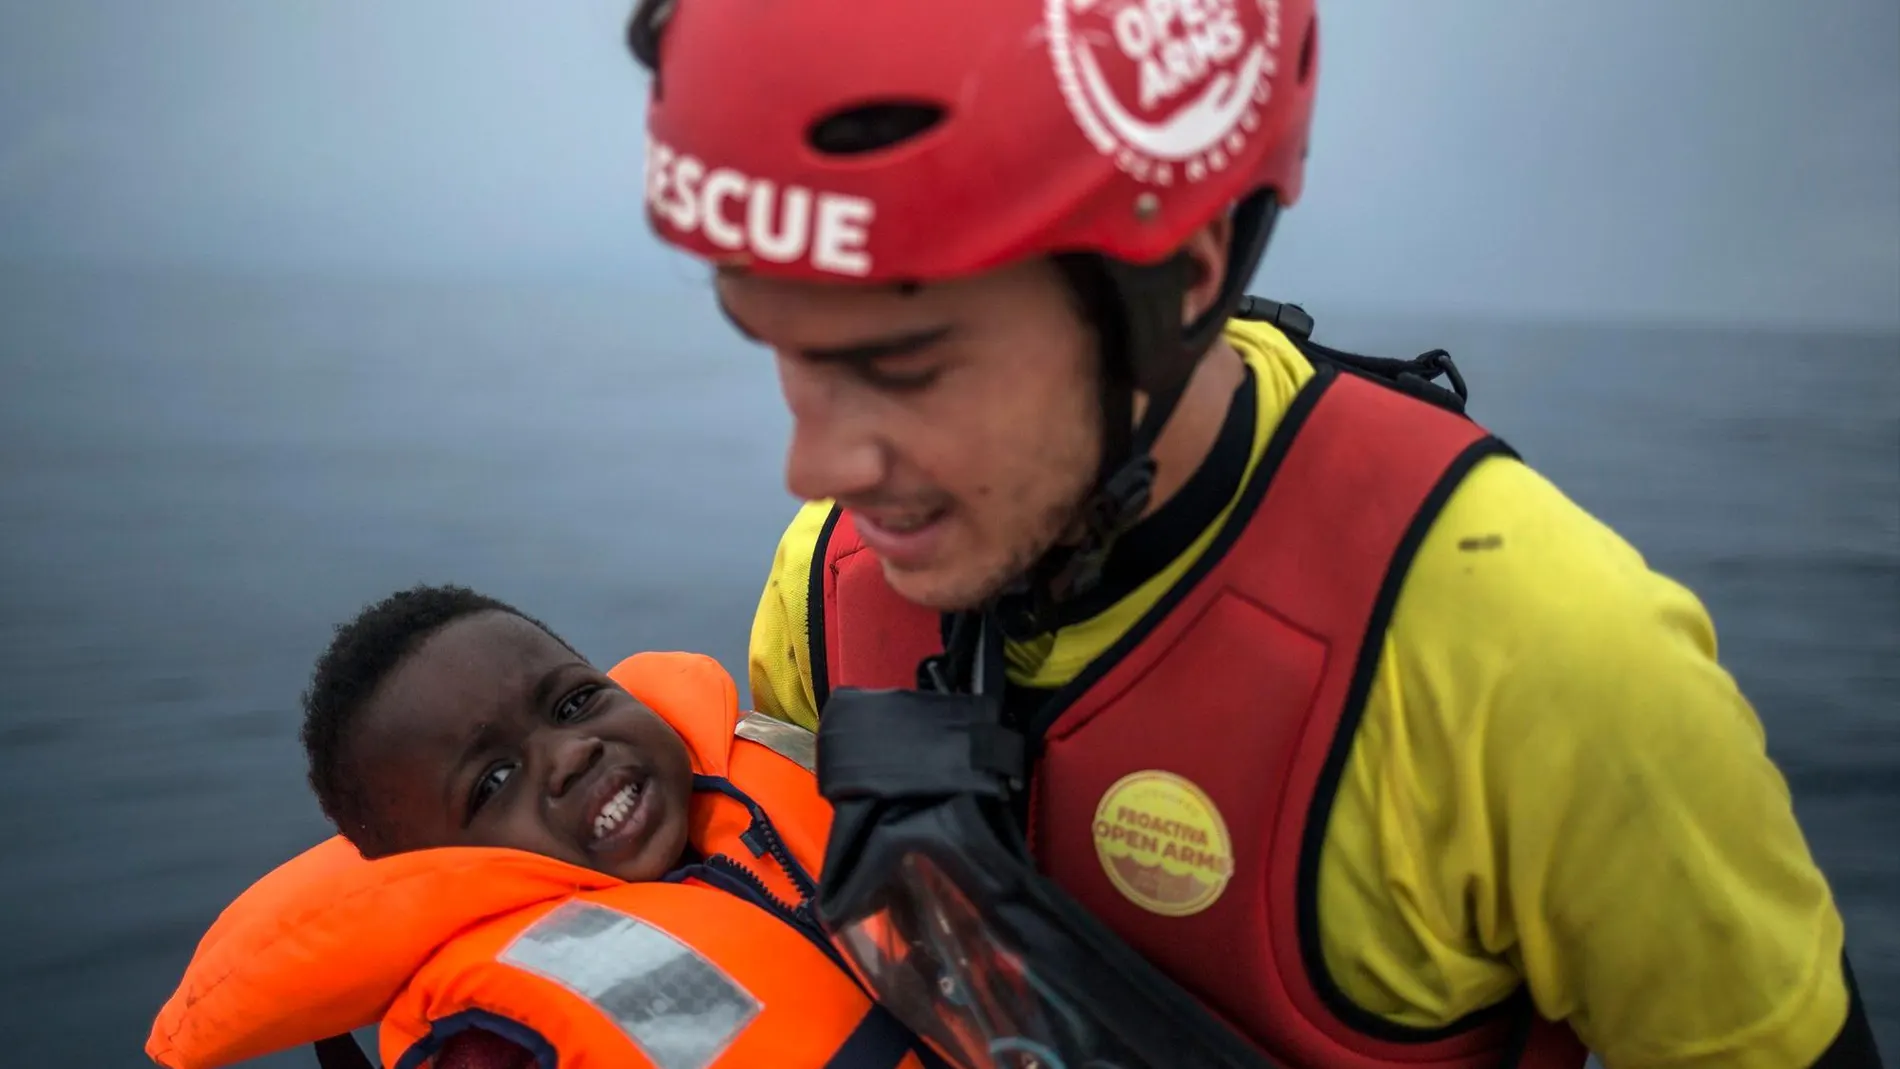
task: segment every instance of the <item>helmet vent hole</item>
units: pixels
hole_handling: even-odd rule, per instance
[[[1309,21],[1302,43],[1298,61],[1296,84],[1303,86],[1310,81],[1316,44],[1317,18]]]
[[[938,126],[946,116],[946,109],[938,105],[919,101],[881,101],[837,111],[814,122],[807,132],[807,142],[817,152],[830,156],[858,156],[885,150],[908,142]]]

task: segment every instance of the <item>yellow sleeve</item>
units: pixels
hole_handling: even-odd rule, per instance
[[[1545,1016],[1567,1019],[1610,1069],[1746,1069],[1808,1065],[1827,1048],[1846,1018],[1842,919],[1797,825],[1786,782],[1767,754],[1758,717],[1717,659],[1713,625],[1693,593],[1649,569],[1636,551],[1520,462],[1496,458],[1473,471],[1426,538],[1397,606],[1378,689],[1385,714],[1381,742],[1356,771],[1384,852],[1382,877],[1397,884],[1418,961],[1445,967],[1414,989],[1481,990],[1488,980],[1462,962],[1483,959],[1523,976]]]
[[[805,503],[798,511],[781,537],[756,611],[750,635],[748,659],[748,680],[755,711],[816,731],[817,710],[812,681],[807,624],[809,575],[818,539],[832,506],[830,501]]]

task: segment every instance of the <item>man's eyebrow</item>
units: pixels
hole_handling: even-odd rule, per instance
[[[925,349],[938,343],[952,333],[952,328],[945,325],[850,343],[843,345],[804,349],[799,352],[805,359],[817,362],[852,363],[864,363],[883,358],[906,355]]]
[[[937,344],[954,332],[950,325],[939,325],[840,345],[799,349],[797,354],[810,361],[840,363],[864,363],[883,358],[910,354]],[[722,315],[738,333],[753,342],[763,344],[762,339],[732,312],[722,299],[716,303]]]

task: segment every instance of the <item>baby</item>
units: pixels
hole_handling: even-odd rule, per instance
[[[458,587],[420,587],[392,596],[341,629],[319,662],[306,697],[303,736],[313,788],[326,816],[368,858],[440,846],[497,846],[529,851],[635,882],[659,879],[678,863],[687,844],[692,770],[681,735],[538,621],[507,605]]]
[[[861,992],[814,921],[810,903],[831,817],[812,780],[809,732],[740,712],[732,680],[709,657],[642,653],[603,674],[535,618],[467,588],[423,586],[390,596],[338,629],[305,694],[304,739],[312,788],[341,835],[289,862],[246,891],[217,921],[154,1027],[147,1054],[171,1069],[208,1069],[313,1041],[326,1068],[368,1064],[341,1033],[379,1023],[383,1064],[451,1069],[528,1069],[533,1066],[922,1067],[945,1064]]]

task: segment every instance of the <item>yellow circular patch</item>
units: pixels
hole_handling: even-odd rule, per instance
[[[1143,770],[1122,777],[1104,793],[1096,811],[1092,831],[1099,858],[1111,882],[1126,897],[1145,910],[1168,916],[1187,916],[1208,908],[1220,897],[1233,873],[1231,840],[1221,816],[1209,797],[1188,779],[1162,770]]]

